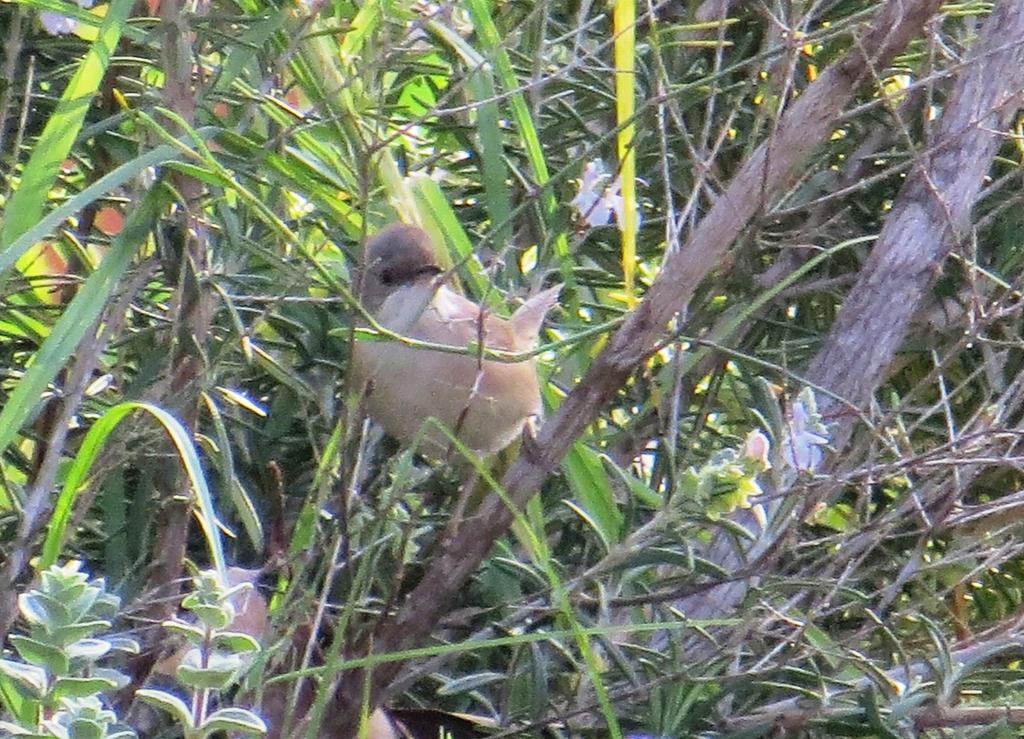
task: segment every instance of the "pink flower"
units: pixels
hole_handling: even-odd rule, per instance
[[[747,434],[740,452],[744,457],[764,469],[768,469],[771,465],[769,460],[770,448],[770,442],[767,436],[757,428]]]

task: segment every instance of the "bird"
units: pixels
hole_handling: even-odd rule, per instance
[[[355,388],[365,392],[366,413],[389,434],[405,445],[412,443],[429,418],[437,419],[469,449],[482,457],[501,451],[518,437],[527,421],[543,414],[536,358],[513,362],[482,358],[473,350],[462,354],[411,346],[397,341],[357,340],[353,349],[351,370]],[[557,302],[562,285],[552,286],[529,299],[508,319],[502,318],[447,286],[430,237],[416,226],[396,222],[382,229],[366,243],[360,290],[361,305],[382,327],[406,337],[465,350],[481,343],[489,349],[515,353],[527,352],[536,348],[544,319]],[[415,450],[430,458],[447,459],[453,446],[446,435],[435,427],[425,429]]]

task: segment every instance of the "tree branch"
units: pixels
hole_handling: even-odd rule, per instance
[[[970,55],[973,60],[957,78],[935,133],[935,145],[915,164],[856,283],[845,300],[825,343],[809,367],[808,378],[860,407],[865,405],[884,379],[886,371],[903,340],[915,309],[950,250],[964,241],[971,233],[971,212],[1009,120],[1019,106],[1024,80],[1024,5],[1005,1],[995,7]],[[818,407],[824,412],[835,406],[835,401],[822,397]]]

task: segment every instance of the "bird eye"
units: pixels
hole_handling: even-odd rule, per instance
[[[394,281],[394,275],[390,269],[386,269],[381,272],[380,277],[381,282],[385,285],[391,285]]]

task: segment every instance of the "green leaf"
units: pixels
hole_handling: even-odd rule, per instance
[[[129,685],[131,681],[129,676],[114,668],[102,667],[92,667],[91,676],[102,679],[114,685],[117,690],[123,689]]]
[[[224,178],[221,174],[210,170],[202,166],[190,163],[178,161],[172,161],[167,164],[168,168],[178,171],[188,176],[212,186],[216,188],[231,187],[232,183]]]
[[[23,660],[31,664],[47,668],[51,674],[64,675],[69,672],[69,657],[59,648],[22,635],[12,635],[8,638]]]
[[[110,730],[108,727],[105,739],[136,739],[138,735],[134,730],[128,728],[116,730]]]
[[[194,728],[191,710],[180,698],[165,691],[150,689],[141,689],[136,692],[136,697],[144,702],[161,710],[170,715],[172,719],[186,729]]]
[[[173,631],[182,635],[191,643],[197,645],[201,644],[206,638],[206,630],[200,626],[175,619],[170,621],[163,621],[162,626],[169,631]]]
[[[271,12],[263,19],[253,18],[251,24],[237,39],[238,43],[229,47],[225,61],[220,66],[213,86],[213,90],[225,92],[229,90],[232,84],[242,73],[245,68],[255,60],[256,51],[276,33],[284,27],[290,15],[290,10],[282,8],[276,12]],[[259,12],[268,13],[269,9],[261,8]]]
[[[18,604],[20,613],[30,624],[39,626],[49,632],[72,622],[72,616],[66,606],[45,593],[36,591],[21,594],[18,598]]]
[[[315,539],[319,510],[314,501],[310,501],[302,507],[297,518],[293,533],[288,548],[288,554],[293,557],[308,550],[312,545]]]
[[[876,733],[880,739],[900,739],[899,734],[891,729],[880,704],[878,691],[871,687],[863,689],[861,696],[861,704],[864,709],[867,723]]]
[[[125,402],[111,408],[95,423],[86,435],[69,470],[49,524],[40,559],[41,567],[49,566],[58,558],[72,513],[74,502],[95,460],[109,436],[120,422],[133,411],[142,410],[154,417],[169,435],[177,450],[196,497],[197,516],[209,549],[212,561],[222,576],[226,569],[222,543],[211,495],[198,457],[189,435],[181,424],[167,412],[151,404],[138,402]]]
[[[230,608],[223,605],[214,605],[208,604],[197,603],[193,604],[182,604],[207,626],[214,629],[221,629],[226,627],[233,621],[234,615]]]
[[[623,522],[623,517],[614,496],[614,492],[600,455],[581,442],[577,442],[565,458],[563,465],[572,492],[578,502],[579,508],[586,512],[588,520],[592,522],[606,549],[620,541]]]
[[[234,655],[225,655],[221,653],[210,654],[207,667],[198,666],[186,658],[178,667],[176,671],[176,677],[179,682],[192,689],[205,689],[222,690],[231,685],[243,664],[240,658]]]
[[[111,626],[111,622],[104,620],[90,620],[67,625],[54,630],[53,635],[61,644],[68,645],[101,632],[108,630]]]
[[[633,496],[641,503],[654,509],[663,508],[664,500],[662,495],[649,487],[646,483],[627,470],[623,469],[608,456],[604,456],[603,461],[606,467],[611,469],[615,474],[628,488]]]
[[[481,672],[464,676],[450,681],[437,690],[437,695],[449,696],[472,691],[491,685],[505,681],[507,677],[504,673],[490,672]]]
[[[664,547],[657,547],[645,546],[629,552],[606,570],[610,572],[637,567],[668,566],[674,568],[674,572],[681,573],[694,571],[694,559],[690,553]]]
[[[90,718],[74,718],[66,722],[66,729],[64,724],[56,721],[45,721],[43,725],[58,736],[62,738],[66,735],[60,732],[63,728],[66,732],[67,739],[104,739],[106,732],[106,724]]]
[[[118,683],[112,679],[96,676],[89,677],[66,677],[58,678],[54,684],[52,694],[54,698],[69,697],[79,698],[97,695],[117,689]]]
[[[42,667],[6,660],[0,660],[0,672],[17,683],[28,691],[34,698],[41,699],[46,696],[48,686],[47,673]]]
[[[484,188],[491,226],[495,231],[492,237],[494,247],[499,248],[511,240],[511,199],[507,183],[508,171],[506,164],[499,120],[500,112],[497,102],[497,91],[494,79],[493,67],[455,31],[445,24],[429,21],[426,28],[452,48],[463,60],[470,73],[467,86],[474,103],[477,133],[480,143],[480,153]]]
[[[236,653],[245,653],[258,652],[261,648],[259,642],[254,638],[247,634],[239,632],[220,632],[215,635],[213,639],[213,646],[228,651]]]
[[[95,661],[101,658],[110,652],[111,646],[109,642],[103,639],[85,638],[74,642],[65,647],[65,652],[70,659],[83,659],[89,661]]]
[[[257,551],[262,551],[264,544],[264,534],[261,521],[255,505],[234,472],[236,468],[232,448],[232,441],[219,406],[210,394],[204,392],[202,396],[217,435],[218,449],[219,453],[215,457],[220,475],[222,488],[227,490],[229,494],[227,499],[232,505],[236,514],[240,519],[253,547]]]
[[[24,725],[36,725],[39,711],[39,705],[37,701],[27,698],[12,679],[0,670],[0,704],[9,716]]]
[[[127,636],[120,635],[116,636],[109,636],[105,637],[109,643],[112,651],[119,651],[128,654],[139,654],[141,650],[139,642],[133,638]]]
[[[229,732],[238,732],[254,735],[264,735],[268,730],[266,723],[253,712],[240,708],[230,707],[220,709],[209,715],[201,727],[204,737],[218,731]]]
[[[105,582],[100,580],[98,585],[88,585],[83,583],[81,587],[76,587],[77,595],[70,593],[63,594],[62,602],[66,602],[69,610],[76,620],[87,618],[97,604],[105,588]]]
[[[170,145],[162,145],[127,162],[102,177],[51,211],[0,253],[0,276],[9,271],[30,248],[57,230],[64,221],[80,212],[84,208],[98,198],[116,190],[148,168],[158,166],[181,156],[181,151]],[[198,132],[204,137],[212,135],[216,130],[209,128],[203,128]]]

